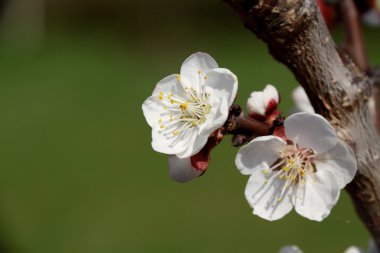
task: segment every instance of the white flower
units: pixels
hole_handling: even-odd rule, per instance
[[[152,146],[154,150],[166,154],[175,155],[179,158],[187,158],[199,152],[205,144],[210,134],[224,124],[228,116],[229,107],[235,98],[237,90],[237,77],[230,71],[224,68],[220,68],[212,57],[205,53],[196,53],[187,58],[183,63],[179,74],[171,75],[159,81],[152,95],[143,103],[142,107],[144,115],[148,123],[152,128]]]
[[[312,220],[322,221],[329,214],[331,209],[337,202],[342,188],[353,179],[357,169],[356,159],[351,148],[342,141],[338,139],[332,126],[321,115],[304,113],[298,113],[290,116],[284,121],[285,135],[290,140],[286,142],[277,136],[268,136],[258,137],[239,150],[236,159],[236,165],[242,174],[251,175],[245,190],[246,198],[253,209],[253,213],[267,220],[277,220],[289,213],[294,206],[297,213]]]
[[[368,251],[365,250],[361,248],[355,246],[351,246],[343,253],[367,253],[365,252],[372,253],[378,253],[378,251],[375,244],[373,240],[372,239],[369,243]]]
[[[346,249],[344,253],[364,253],[365,251],[355,246],[350,246],[350,247]]]
[[[377,8],[373,8],[367,12],[363,15],[363,20],[367,25],[375,27],[379,27],[380,25],[380,11],[379,13],[380,8],[376,9]],[[380,5],[379,3],[378,5]]]
[[[299,249],[296,245],[291,245],[289,246],[284,246],[284,247],[280,249],[279,253],[303,253],[303,251]]]
[[[266,116],[272,112],[276,109],[279,102],[279,95],[277,90],[273,85],[269,84],[267,84],[263,91],[255,91],[250,94],[250,98],[247,101],[247,105],[248,113],[251,114],[257,114],[262,116]]]
[[[174,155],[170,155],[168,156],[169,168],[169,176],[175,181],[183,183],[188,182],[195,178],[199,176],[204,172],[202,171],[197,169],[193,166],[191,162],[191,158],[179,158]]]
[[[296,105],[296,109],[300,112],[304,112],[313,113],[315,112],[313,106],[312,106],[308,97],[303,87],[302,86],[298,86],[297,88],[293,90],[292,95],[292,97]]]

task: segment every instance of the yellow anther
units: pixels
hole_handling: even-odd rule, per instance
[[[284,175],[283,174],[278,177],[281,179],[283,179]]]
[[[180,81],[180,75],[178,73],[176,76],[177,81]]]
[[[160,125],[160,128],[163,129],[164,127],[164,125]]]
[[[174,116],[170,115],[170,119],[168,120],[173,121],[173,117]]]
[[[160,118],[159,121],[160,124],[162,122],[162,118]]]
[[[266,180],[265,179],[264,184],[267,184],[268,182],[268,180]]]
[[[279,197],[275,200],[278,202],[281,202],[282,199]]]
[[[201,72],[201,70],[198,70],[198,74],[202,73]]]
[[[162,100],[163,100],[164,96],[164,94],[165,93],[161,92],[159,94],[159,99]]]
[[[174,131],[173,134],[173,136],[177,136],[179,133],[179,131]]]
[[[167,108],[168,107],[164,106],[164,110],[167,110]]]
[[[186,102],[187,103],[182,103],[180,106],[180,107],[182,110],[186,110],[188,107],[188,103]]]
[[[289,176],[284,177],[287,179],[285,180],[289,180]]]
[[[297,177],[294,175],[292,175],[291,178],[293,180]]]
[[[174,104],[176,102],[172,99],[170,99],[171,104]]]
[[[283,170],[286,172],[288,172],[290,169],[291,168],[289,164],[285,166],[284,165]]]
[[[302,185],[305,185],[305,179],[302,179],[301,181]]]
[[[264,170],[263,171],[264,174],[268,174],[269,172],[270,171],[266,169]]]
[[[207,78],[207,76],[204,76],[205,81]]]

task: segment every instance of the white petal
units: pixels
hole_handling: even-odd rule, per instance
[[[323,153],[328,150],[334,147],[338,140],[335,133],[334,129],[328,121],[321,116],[317,114],[303,113],[297,113],[290,116],[286,119],[284,123],[285,131],[286,136],[291,140],[300,146],[305,148],[309,148],[318,153]]]
[[[282,248],[281,249],[279,252],[280,253],[303,253],[297,246],[293,245],[289,246],[286,246]]]
[[[254,139],[246,145],[241,148],[237,154],[235,161],[235,164],[242,174],[248,175],[253,173],[257,170],[269,169],[269,168],[280,156],[280,151],[286,146],[286,142],[279,138],[274,136],[263,136]]]
[[[297,109],[301,112],[315,113],[313,106],[312,106],[308,97],[303,87],[302,86],[298,86],[297,88],[293,90],[292,95],[292,97],[295,103]]]
[[[278,103],[279,101],[279,95],[277,90],[273,85],[269,84],[264,88],[263,93],[264,97],[265,107],[268,105],[269,101],[273,99]]]
[[[315,161],[316,169],[319,170],[328,170],[334,174],[337,180],[340,189],[344,188],[346,184],[352,181],[356,173],[357,169],[357,161],[352,149],[344,142],[339,139],[337,144],[334,148],[319,156]]]
[[[317,170],[317,172],[311,175],[306,175],[306,181],[304,185],[298,184],[297,192],[294,196],[293,203],[294,203],[296,212],[302,216],[307,218],[311,220],[321,221],[330,214],[331,209],[336,203],[339,197],[340,189],[334,175],[330,171],[322,170]]]
[[[151,96],[145,100],[142,106],[143,113],[148,124],[152,127],[156,127],[158,124],[160,117],[161,112],[161,108],[162,106],[160,101],[159,100],[158,95],[155,95]]]
[[[237,91],[238,87],[238,82],[237,78],[230,70],[222,68],[217,68],[207,72],[207,78],[205,82],[205,88],[207,93],[211,94],[212,98],[215,99],[216,96],[217,99],[226,98],[228,102],[228,107],[232,104],[236,96]]]
[[[159,98],[160,92],[163,92],[165,96],[171,94],[176,95],[183,98],[184,90],[181,84],[178,80],[176,75],[171,75],[164,78],[158,82],[153,92],[152,96],[151,96],[145,100],[142,106],[143,112],[146,119],[148,123],[151,127],[157,127],[159,126],[158,122],[160,118],[163,111],[164,106],[162,102]]]
[[[226,98],[222,98],[218,101],[212,101],[211,104],[211,109],[208,115],[206,116],[206,120],[200,127],[199,134],[204,135],[208,136],[217,129],[223,126],[226,121],[228,117],[229,109],[228,103]]]
[[[169,174],[172,179],[178,182],[183,182],[181,183],[187,182],[199,176],[202,172],[196,169],[192,166],[190,157],[181,159],[174,155],[170,155],[168,158],[169,166]]]
[[[182,151],[175,154],[180,158],[184,158],[189,157],[193,155],[198,153],[205,145],[208,139],[209,135],[204,135],[200,134],[195,131],[192,131],[192,137],[185,140],[183,140],[184,146],[185,144],[185,149]]]
[[[181,72],[181,78],[185,77],[188,81],[189,83],[186,85],[191,85],[195,90],[199,91],[199,83],[200,79],[203,82],[205,74],[210,70],[218,67],[217,63],[215,61],[211,56],[206,53],[199,52],[194,54],[193,54],[186,59],[182,64],[180,74]]]
[[[190,145],[194,142],[196,135],[194,131],[189,132],[189,134],[185,136],[179,141],[174,145],[172,145],[173,141],[173,139],[169,138],[163,135],[163,134],[160,130],[156,128],[152,128],[152,148],[156,151],[161,153],[170,154],[177,154],[185,151],[188,147]]]
[[[350,246],[349,249],[348,247],[344,253],[364,253],[364,251],[359,248],[355,246]]]
[[[372,120],[375,122],[377,121],[377,120],[376,116],[377,118],[376,105],[375,98],[373,96],[368,99],[368,104],[367,102],[369,112]]]
[[[291,211],[292,207],[291,188],[287,188],[281,200],[279,200],[280,195],[285,184],[286,180],[282,180],[272,172],[266,174],[261,170],[255,170],[253,174],[250,177],[245,190],[245,196],[250,205],[253,209],[253,214],[257,215],[262,218],[267,220],[272,221],[280,219],[284,216]]]
[[[164,78],[158,82],[154,90],[152,95],[155,95],[160,93],[161,92],[166,93],[164,94],[169,95],[171,92],[173,95],[177,95],[183,98],[184,90],[182,86],[181,83],[178,78],[179,78],[179,75],[175,74],[174,74]]]
[[[247,109],[249,113],[256,113],[260,115],[265,115],[266,105],[264,99],[264,97],[263,92],[259,92],[255,91],[250,94],[250,98],[247,101]]]

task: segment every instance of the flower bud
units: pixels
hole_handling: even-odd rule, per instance
[[[277,106],[280,100],[278,92],[276,88],[272,85],[268,84],[263,91],[256,91],[251,93],[249,98],[247,102],[247,107],[249,116],[253,118],[258,120],[263,121],[267,120],[269,116],[277,113]]]
[[[168,156],[169,168],[169,176],[174,180],[178,182],[184,183],[192,180],[199,176],[203,173],[201,170],[197,170],[192,164],[191,159],[190,157],[186,158],[178,158],[178,157],[174,155],[170,155]]]

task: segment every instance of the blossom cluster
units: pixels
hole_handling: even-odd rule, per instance
[[[281,99],[277,89],[272,85],[267,85],[264,90],[252,92],[247,102],[248,119],[273,126],[269,135],[258,136],[247,143],[238,151],[235,161],[236,166],[240,173],[249,177],[245,192],[245,196],[255,215],[270,221],[282,218],[294,208],[297,213],[311,220],[320,221],[329,215],[333,206],[337,203],[341,190],[354,178],[357,168],[356,158],[351,148],[343,141],[338,138],[332,125],[320,115],[316,114],[307,97],[306,92],[299,88],[293,95],[297,103],[299,112],[289,116],[284,121],[278,108]],[[219,67],[212,57],[204,53],[195,53],[185,60],[181,67],[180,74],[171,75],[159,81],[151,96],[144,102],[142,107],[145,118],[152,129],[152,146],[155,151],[169,155],[169,175],[176,181],[187,182],[203,174],[209,165],[211,150],[220,142],[224,135],[224,127],[229,115],[229,109],[237,95],[238,79],[230,70]]]

